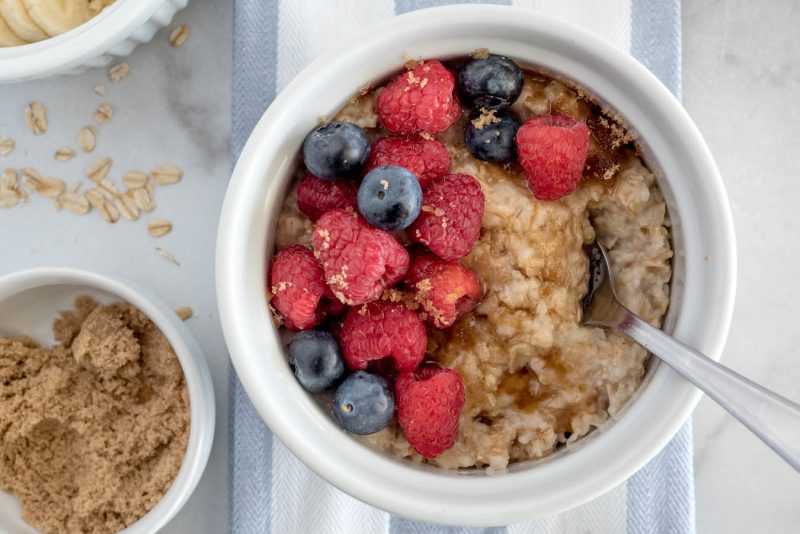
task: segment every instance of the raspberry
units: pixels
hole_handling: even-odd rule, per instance
[[[299,210],[315,223],[324,213],[333,209],[350,207],[355,210],[357,204],[356,199],[358,187],[355,182],[348,180],[323,180],[309,173],[300,183],[297,190],[297,203]]]
[[[317,221],[312,237],[312,243],[316,256],[321,262],[324,272],[325,280],[335,296],[342,302],[349,305],[359,305],[379,298],[385,288],[390,287],[402,279],[408,269],[409,255],[396,239],[386,232],[373,228],[359,215],[351,211],[336,209],[327,212]]]
[[[302,245],[292,245],[281,250],[273,257],[269,267],[268,280],[268,287],[273,296],[271,304],[283,318],[286,327],[292,330],[302,330],[311,328],[320,322],[323,314],[319,305],[327,290],[322,269],[311,250]]]
[[[393,359],[397,371],[404,372],[416,369],[423,358],[426,348],[426,330],[424,324],[415,313],[403,304],[386,301],[376,301],[357,308],[350,308],[344,321],[339,335],[345,361],[352,370],[365,370],[370,361],[389,357]]]
[[[464,385],[461,377],[455,370],[430,367],[423,367],[414,372],[404,373],[398,377],[395,387],[395,401],[399,423],[403,430],[408,441],[416,451],[426,458],[433,458],[452,447],[458,436],[459,417],[465,401]]]
[[[456,319],[470,312],[477,305],[482,293],[480,281],[475,272],[458,262],[448,262],[427,254],[416,257],[411,264],[405,281],[414,293],[415,300],[420,304],[427,314],[430,321],[438,328],[446,328],[452,326]]]
[[[454,93],[455,77],[441,62],[434,60],[419,63],[411,69],[401,74],[393,81],[387,84],[384,91],[379,94],[376,100],[376,110],[383,125],[389,132],[401,134],[437,133],[446,130],[459,119],[461,107]]]
[[[516,139],[519,161],[524,171],[530,190],[537,199],[549,201],[561,198],[573,192],[580,180],[587,157],[589,144],[589,130],[585,124],[569,117],[558,115],[546,115],[533,118],[521,126],[517,132]]]
[[[412,239],[425,245],[439,257],[446,260],[455,260],[468,255],[480,234],[480,226],[484,209],[484,196],[479,183],[471,176],[464,174],[449,174],[431,186],[423,193],[423,206],[420,215],[409,228]]]
[[[423,189],[449,172],[451,160],[444,143],[435,139],[425,139],[417,137],[382,137],[373,143],[370,157],[365,167],[365,171],[369,171],[376,167],[386,165],[396,165],[406,168],[416,175]]]

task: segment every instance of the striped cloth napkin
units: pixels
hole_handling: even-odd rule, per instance
[[[591,502],[570,511],[528,523],[485,529],[446,527],[409,520],[383,512],[342,493],[311,472],[269,432],[252,405],[231,368],[230,461],[230,523],[233,534],[273,533],[278,534],[408,534],[489,532],[494,533],[694,533],[694,499],[691,430],[688,424],[650,464],[623,484]],[[311,60],[364,26],[412,10],[454,2],[443,0],[235,0],[232,152],[236,159],[251,130],[276,94]],[[490,3],[512,4],[582,25],[632,54],[654,72],[676,95],[680,95],[680,1],[674,0],[497,0]]]

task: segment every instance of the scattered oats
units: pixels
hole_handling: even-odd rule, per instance
[[[96,143],[96,137],[97,131],[94,126],[87,126],[80,129],[78,135],[78,145],[84,152],[89,153],[95,149]]]
[[[120,214],[116,207],[112,204],[104,200],[100,205],[98,209],[102,218],[107,222],[113,224],[119,220]]]
[[[54,160],[63,162],[70,160],[75,157],[75,151],[67,147],[60,147],[56,152],[54,156]]]
[[[86,197],[76,192],[66,192],[60,198],[60,204],[69,211],[76,214],[83,215],[89,212],[92,207]]]
[[[16,190],[3,188],[0,191],[0,205],[4,208],[8,209],[12,208],[18,204],[19,200],[19,195]]]
[[[36,184],[44,179],[36,170],[30,167],[25,167],[19,170],[25,179],[24,184],[31,189],[35,189]]]
[[[501,118],[495,117],[496,110],[490,109],[481,108],[481,113],[479,117],[471,121],[472,124],[476,129],[481,130],[486,126],[492,124],[501,122]]]
[[[123,62],[115,65],[111,67],[108,71],[108,77],[111,82],[115,84],[119,82],[126,77],[127,77],[130,71],[130,67],[128,63]]]
[[[93,188],[86,191],[84,195],[90,205],[98,209],[104,201],[103,196],[97,189]]]
[[[155,208],[155,204],[151,195],[147,189],[142,188],[132,190],[133,198],[136,205],[141,211],[148,212],[152,212]]]
[[[25,122],[34,135],[40,135],[45,133],[47,129],[46,109],[42,103],[38,101],[32,101],[25,111]]]
[[[138,210],[134,211],[129,209],[128,205],[123,201],[122,197],[117,197],[114,202],[114,205],[119,212],[122,217],[128,220],[133,221],[138,220],[139,216]]]
[[[139,209],[136,204],[133,196],[133,192],[129,190],[119,197],[119,199],[124,207],[124,212],[121,208],[120,210],[123,216],[130,220],[138,220],[139,216]]]
[[[82,187],[82,183],[80,182],[76,182],[66,191],[69,193],[77,193],[80,189]]]
[[[10,168],[6,168],[0,175],[0,190],[7,189],[16,191],[18,187],[17,180],[17,174],[15,170]]]
[[[113,161],[108,157],[103,157],[91,165],[86,170],[86,176],[91,180],[95,182],[105,179],[109,171]]]
[[[136,170],[129,170],[124,173],[122,180],[123,184],[130,189],[134,189],[143,187],[147,184],[148,176],[144,172]]]
[[[101,96],[105,96],[107,95],[107,91],[105,86],[101,84],[100,84],[93,86],[93,90],[97,95]]]
[[[169,261],[177,266],[180,266],[180,262],[168,251],[158,246],[155,246],[154,249],[163,257]]]
[[[474,51],[472,55],[472,58],[477,59],[484,59],[490,56],[490,52],[488,48],[479,48]]]
[[[154,207],[155,206],[154,199],[155,197],[154,188],[151,181],[147,180],[149,181],[145,184],[145,188],[149,196],[150,201],[153,202]]]
[[[0,138],[0,156],[5,157],[13,151],[15,147],[15,142],[12,138],[8,137]]]
[[[38,194],[50,198],[55,198],[64,193],[66,186],[63,180],[56,178],[44,178],[40,179],[32,178],[28,178],[28,181]]]
[[[183,175],[182,169],[170,164],[162,164],[151,170],[150,176],[155,183],[160,186],[168,185],[176,183],[180,181]]]
[[[176,315],[183,321],[190,319],[193,315],[193,309],[188,306],[182,306],[184,307],[179,307],[175,309]]]
[[[94,115],[96,121],[100,124],[107,124],[113,116],[114,110],[112,106],[108,103],[104,103],[99,105]]]
[[[115,198],[119,195],[119,191],[117,187],[109,180],[105,178],[97,182],[98,187],[101,191],[105,191],[112,197],[110,198]]]
[[[172,228],[172,224],[170,221],[163,219],[153,219],[148,222],[148,233],[153,237],[160,237],[166,235],[171,232]]]
[[[190,34],[189,28],[185,24],[181,24],[172,29],[169,35],[168,39],[170,43],[173,47],[179,47],[183,45],[187,40]]]

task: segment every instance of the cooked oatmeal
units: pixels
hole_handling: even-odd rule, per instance
[[[436,137],[444,142],[453,160],[452,173],[468,173],[480,181],[486,200],[479,241],[463,262],[477,273],[486,290],[479,306],[448,330],[428,329],[428,357],[460,372],[466,386],[466,403],[461,413],[458,442],[450,449],[428,462],[446,468],[487,467],[497,471],[512,462],[540,458],[552,453],[561,444],[573,442],[618,414],[642,381],[646,351],[617,332],[579,326],[580,302],[588,283],[588,261],[581,247],[597,236],[608,250],[620,299],[627,307],[651,323],[659,325],[668,307],[672,256],[666,207],[653,175],[637,153],[634,133],[626,130],[614,116],[604,112],[582,92],[543,75],[527,73],[522,95],[511,108],[522,122],[538,115],[557,112],[587,123],[592,135],[583,179],[577,191],[556,202],[540,202],[529,193],[521,170],[516,163],[503,166],[474,159],[463,145],[463,131],[467,117]],[[313,224],[296,208],[296,188],[291,189],[278,222],[276,243],[279,248],[295,243],[309,243]],[[412,448],[395,422],[385,429],[363,439],[372,446],[398,456],[424,460]],[[355,98],[336,118],[356,123],[376,135],[378,121],[374,108],[374,91]]]

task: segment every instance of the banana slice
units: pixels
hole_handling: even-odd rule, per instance
[[[0,14],[14,34],[28,42],[37,42],[49,38],[48,34],[29,17],[22,0],[0,0]]]
[[[21,0],[27,10],[29,16],[34,21],[50,36],[60,35],[84,23],[92,18],[92,13],[89,8],[87,0]]]
[[[0,47],[9,47],[23,45],[28,43],[22,39],[14,33],[6,23],[4,19],[0,15]]]

